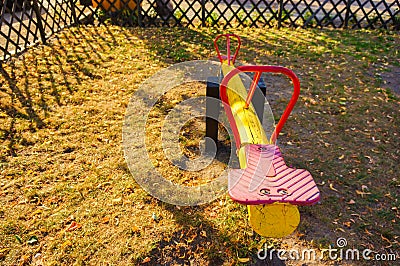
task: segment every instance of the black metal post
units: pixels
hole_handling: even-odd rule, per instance
[[[345,29],[348,28],[348,24],[351,10],[350,7],[351,9],[352,0],[347,0],[346,3],[346,9],[345,18],[344,27]]]
[[[79,21],[76,15],[75,6],[75,1],[73,0],[69,0],[71,7],[71,13],[74,20],[74,24],[77,25],[79,24]]]
[[[217,147],[218,133],[218,121],[213,118],[217,118],[220,111],[221,106],[219,102],[212,99],[219,100],[219,90],[220,78],[216,77],[209,77],[207,81],[206,94],[207,98],[206,99],[206,130],[205,151],[211,151],[215,145]]]
[[[141,27],[143,27],[142,22],[141,7],[141,1],[143,0],[136,0],[137,9],[138,21],[138,25]]]
[[[283,1],[285,0],[278,0],[279,2],[278,18],[278,29],[280,29],[282,25],[282,20],[283,6],[284,8]]]
[[[34,11],[36,15],[37,21],[37,26],[39,29],[41,37],[43,44],[46,44],[46,34],[43,26],[41,14],[39,9],[37,0],[32,0],[33,8]]]
[[[202,27],[205,27],[206,25],[206,12],[205,1],[207,0],[201,0],[201,7],[202,11],[201,13]]]

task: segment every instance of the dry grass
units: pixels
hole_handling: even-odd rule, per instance
[[[158,201],[145,193],[134,181],[126,166],[121,145],[121,134],[124,115],[129,99],[141,82],[162,68],[176,62],[213,57],[212,40],[217,32],[213,29],[128,29],[116,27],[80,27],[63,31],[52,39],[49,45],[32,48],[22,56],[2,65],[0,80],[0,138],[2,142],[0,153],[0,263],[6,265],[78,265],[167,264],[220,265],[239,264],[249,258],[249,263],[256,263],[256,252],[265,242],[274,247],[289,249],[296,246],[326,247],[340,237],[346,237],[351,247],[389,253],[399,249],[400,218],[399,187],[400,107],[399,98],[386,89],[383,72],[400,68],[400,37],[394,33],[362,31],[245,29],[233,31],[244,38],[240,61],[262,64],[279,64],[292,68],[301,78],[303,92],[294,113],[284,128],[280,143],[287,164],[310,169],[320,187],[323,199],[317,206],[301,208],[302,220],[299,229],[294,235],[282,240],[265,239],[254,234],[247,224],[245,207],[234,203],[226,196],[205,206],[178,208]],[[275,114],[282,112],[287,92],[278,92],[276,82],[268,87],[275,92],[269,96]],[[188,156],[195,156],[190,140],[201,136],[187,133],[182,139]],[[160,110],[179,98],[166,96]],[[162,162],[161,153],[152,154],[154,163]],[[186,129],[202,127],[201,121],[195,121]],[[300,265],[304,262],[288,261],[286,265]],[[340,263],[327,260],[324,264]]]

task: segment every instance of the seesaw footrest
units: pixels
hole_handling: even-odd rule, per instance
[[[248,205],[271,204],[277,202],[288,203],[295,205],[311,205],[319,201],[320,193],[310,173],[303,169],[296,169],[288,167],[285,163],[278,147],[274,145],[266,145],[250,144],[245,147],[247,162],[247,168],[243,169],[234,169],[229,172],[228,177],[228,183],[229,193],[232,199],[240,203]]]

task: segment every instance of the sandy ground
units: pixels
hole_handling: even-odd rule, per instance
[[[400,67],[390,66],[388,72],[384,72],[380,75],[382,79],[383,83],[383,87],[390,89],[396,94],[399,96],[400,96]]]

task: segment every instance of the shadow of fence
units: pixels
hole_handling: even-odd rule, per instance
[[[98,33],[97,28],[89,31],[82,27],[78,27],[71,31],[61,32],[53,38],[52,43],[46,46],[41,46],[17,60],[11,60],[6,64],[0,63],[0,116],[3,122],[0,126],[0,140],[4,144],[0,150],[0,162],[8,156],[16,156],[22,147],[31,145],[28,139],[24,137],[24,132],[35,132],[47,126],[49,117],[55,107],[60,107],[70,102],[70,96],[74,94],[79,86],[87,79],[91,80],[98,78],[89,68],[105,61],[103,54],[114,46],[116,41],[111,33],[105,39],[104,34]]]

